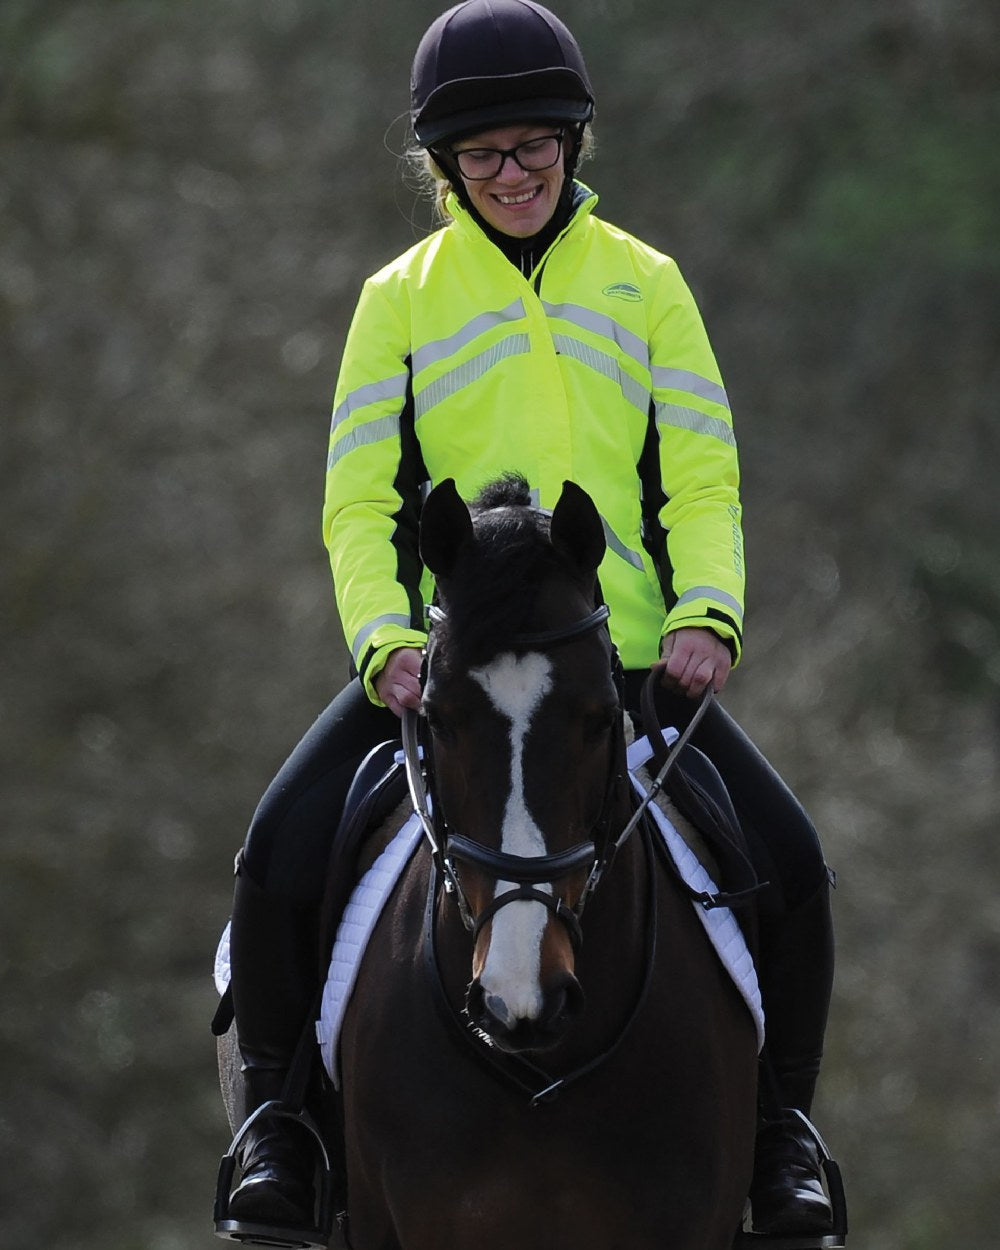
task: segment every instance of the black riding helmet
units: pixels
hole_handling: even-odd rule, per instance
[[[583,57],[571,32],[554,14],[531,0],[467,0],[440,15],[427,30],[418,47],[411,74],[411,121],[417,141],[426,149],[476,131],[518,122],[545,121],[576,123],[578,137],[593,114],[594,98]]]

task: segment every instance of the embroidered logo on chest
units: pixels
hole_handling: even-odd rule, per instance
[[[641,290],[636,285],[626,282],[611,283],[604,288],[602,293],[607,296],[631,302],[641,302],[643,298]]]

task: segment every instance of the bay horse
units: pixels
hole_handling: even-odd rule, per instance
[[[752,1017],[709,943],[690,899],[652,853],[652,835],[642,821],[612,856],[633,812],[624,762],[624,710],[596,575],[606,547],[601,517],[586,492],[567,482],[551,516],[531,506],[525,482],[517,478],[490,485],[471,512],[449,479],[430,492],[422,511],[419,554],[437,581],[422,703],[422,764],[410,743],[411,785],[429,837],[406,867],[375,929],[344,1020],[340,1050],[351,1247],[360,1250],[729,1250],[740,1224],[752,1169],[756,1105],[757,1043]]]

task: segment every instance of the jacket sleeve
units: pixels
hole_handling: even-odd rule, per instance
[[[663,634],[686,626],[709,627],[726,642],[738,662],[742,644],[745,581],[738,457],[730,406],[695,300],[671,261],[663,272],[651,336],[652,399],[659,442],[660,470],[664,500],[658,516],[666,538],[672,585],[667,589],[667,614]]]
[[[402,646],[422,647],[426,640],[417,536],[423,470],[413,426],[409,333],[403,319],[379,284],[371,280],[365,285],[349,331],[335,395],[326,476],[323,534],[329,552],[339,615],[353,660],[372,702],[380,703],[373,684],[392,650]]]

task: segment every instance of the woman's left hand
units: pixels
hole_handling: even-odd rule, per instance
[[[661,659],[652,665],[652,669],[661,673],[662,684],[680,690],[693,699],[700,696],[710,684],[717,694],[722,690],[728,677],[732,664],[730,651],[720,638],[710,629],[699,627],[683,627],[665,635],[661,645]]]
[[[398,716],[402,717],[404,708],[418,709],[420,705],[421,693],[420,677],[423,657],[421,650],[410,647],[401,647],[391,652],[382,671],[375,679],[375,688],[383,703]]]

